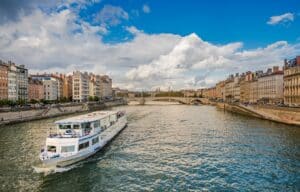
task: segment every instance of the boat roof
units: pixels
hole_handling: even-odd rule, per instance
[[[118,113],[115,111],[96,111],[91,113],[80,115],[68,118],[56,121],[55,120],[55,124],[60,124],[77,123],[92,122],[97,120],[102,119],[110,115]]]

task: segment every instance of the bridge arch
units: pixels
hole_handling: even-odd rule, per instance
[[[192,104],[203,104],[203,102],[201,98],[192,98],[189,103]]]
[[[178,102],[182,104],[204,104],[205,102],[205,98],[200,98],[184,97],[145,97],[143,98],[131,98],[127,100],[130,101],[141,101],[141,99],[144,99],[144,102],[155,101],[163,101]]]

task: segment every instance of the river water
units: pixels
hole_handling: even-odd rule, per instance
[[[54,121],[63,117],[5,126],[0,128],[0,191],[112,191],[300,191],[300,128],[234,114],[217,109],[211,106],[192,106],[180,105],[146,106],[125,106],[116,108],[127,111],[129,124],[120,134],[101,151],[92,157],[75,166],[71,169],[51,174],[38,174],[33,171],[32,166],[39,162],[38,155],[41,147],[44,143],[47,131]]]

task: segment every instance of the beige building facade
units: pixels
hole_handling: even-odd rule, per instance
[[[28,99],[29,101],[34,100],[39,101],[43,99],[44,99],[44,87],[42,82],[38,80],[33,80],[30,78],[29,77],[28,88]]]
[[[89,93],[89,74],[86,72],[75,71],[74,73],[73,71],[73,84],[72,82],[73,90],[72,88],[73,96],[73,101],[78,102],[83,102],[88,101]]]
[[[298,56],[294,59],[290,60],[289,61],[285,60],[284,73],[284,102],[286,105],[293,106],[300,106],[300,56]]]
[[[5,63],[0,60],[0,100],[3,100],[8,98],[8,67]]]
[[[267,103],[282,103],[283,101],[283,71],[279,71],[278,68],[279,67],[274,67],[272,72],[269,75],[268,73],[258,78],[258,100],[260,100],[260,102]]]
[[[109,76],[105,75],[104,75],[100,77],[100,93],[101,97],[105,98],[106,97],[112,97],[112,80]]]

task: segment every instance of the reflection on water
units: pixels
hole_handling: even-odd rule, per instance
[[[38,153],[45,140],[47,130],[57,118],[7,126],[0,129],[0,152],[1,156],[0,165],[1,174],[0,179],[1,186],[0,191],[153,191],[168,191],[173,190],[184,191],[188,190],[229,191],[243,190],[254,191],[268,190],[275,191],[300,191],[300,132],[299,128],[224,112],[209,106],[187,106],[183,105],[151,106],[130,106],[120,107],[128,112],[129,126],[123,131],[106,147],[94,156],[88,159],[73,169],[65,172],[48,175],[33,173],[32,165],[38,163]]]

